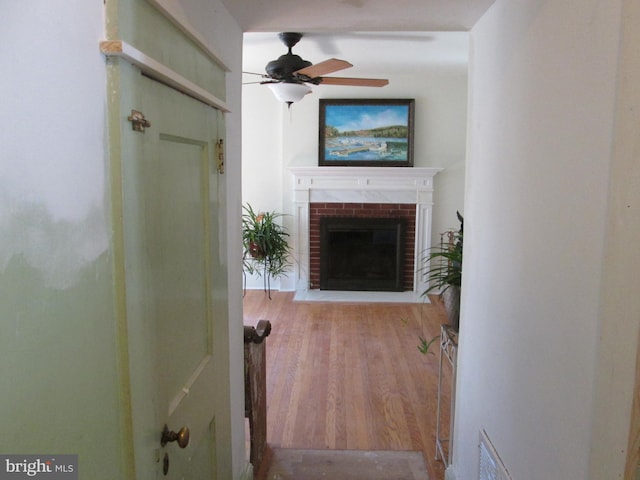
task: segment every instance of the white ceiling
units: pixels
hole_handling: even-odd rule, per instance
[[[383,77],[389,73],[412,73],[429,64],[465,65],[468,57],[468,31],[495,0],[347,0],[221,0],[244,30],[243,71],[263,73],[266,63],[286,53],[286,48],[277,37],[277,32],[290,31],[305,33],[302,39],[292,51],[314,64],[331,57],[350,61],[355,67],[334,74],[335,76],[372,77]],[[245,76],[244,82],[261,80],[255,76]]]
[[[312,31],[461,31],[469,30],[495,0],[297,0],[221,0],[245,32]]]
[[[421,71],[425,65],[448,65],[461,66],[466,65],[468,57],[468,34],[464,32],[344,32],[342,33],[305,33],[300,42],[293,48],[293,52],[314,64],[329,58],[338,58],[349,61],[354,67],[332,74],[336,76],[359,77],[365,76],[380,77],[380,73],[391,72],[398,74],[408,74]],[[246,33],[244,37],[243,62],[243,72],[263,73],[268,61],[273,60],[287,52],[287,48],[281,43],[275,31],[268,33]],[[252,77],[245,77],[246,82]],[[261,80],[254,76],[253,80]]]

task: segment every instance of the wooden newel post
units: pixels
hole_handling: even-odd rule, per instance
[[[244,326],[244,361],[245,383],[245,417],[249,419],[250,433],[250,462],[253,466],[254,472],[260,471],[261,464],[264,459],[267,437],[266,375],[266,345],[264,341],[271,331],[271,323],[266,320],[260,320],[255,327]]]

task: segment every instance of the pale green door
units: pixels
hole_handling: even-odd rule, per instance
[[[137,479],[187,479],[202,480],[215,478],[216,410],[214,390],[216,378],[216,353],[213,349],[213,337],[216,333],[216,321],[212,306],[212,279],[215,274],[212,258],[217,254],[217,202],[216,175],[213,152],[221,121],[216,110],[140,74],[134,66],[120,62],[122,131],[122,193],[125,309],[127,330],[124,338],[128,343],[134,459]],[[176,433],[184,428],[189,430],[189,444],[181,449],[176,440],[161,446],[161,435],[164,425]],[[134,131],[125,119],[129,109],[140,110],[151,124],[143,133]]]

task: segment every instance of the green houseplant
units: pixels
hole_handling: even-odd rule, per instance
[[[276,221],[285,215],[274,212],[257,212],[248,204],[243,206],[242,227],[243,255],[243,269],[245,273],[263,276],[265,284],[265,290],[270,289],[270,278],[277,278],[281,276],[286,276],[287,269],[291,264],[289,260],[290,248],[288,241],[289,235],[285,228]]]
[[[460,225],[458,230],[447,232],[446,237],[439,246],[431,248],[424,258],[425,265],[423,270],[430,286],[421,294],[425,296],[433,292],[438,292],[442,297],[449,319],[449,325],[457,331],[459,326],[460,292],[463,258],[463,227],[464,219],[460,213],[456,212]]]

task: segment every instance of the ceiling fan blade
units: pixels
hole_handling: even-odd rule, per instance
[[[322,85],[332,85],[355,86],[380,87],[387,85],[390,82],[386,79],[358,78],[334,77],[319,77],[320,83]]]
[[[345,69],[353,66],[350,62],[338,59],[332,58],[298,70],[293,73],[304,75],[311,78],[319,77],[319,76]]]

